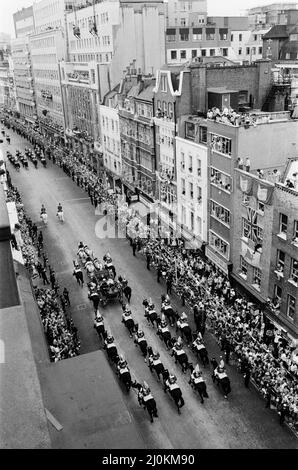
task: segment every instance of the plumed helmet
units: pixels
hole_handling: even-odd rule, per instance
[[[180,315],[180,320],[187,320],[187,316],[185,312],[182,312],[181,317]]]
[[[139,338],[144,337],[144,332],[142,330],[138,330],[137,335]]]
[[[108,343],[112,343],[114,340],[114,338],[110,333],[107,337],[107,341]]]
[[[154,360],[159,359],[160,356],[159,352],[153,352],[153,359],[156,359]]]
[[[170,383],[175,383],[177,381],[177,377],[173,374],[170,374],[169,379]]]
[[[220,356],[220,360],[219,365],[220,368],[224,368],[225,366],[222,356]]]
[[[146,396],[147,395],[150,393],[150,389],[149,386],[145,380],[143,383],[143,392]]]

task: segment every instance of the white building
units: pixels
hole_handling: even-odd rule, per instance
[[[176,137],[177,193],[177,222],[181,229],[183,237],[191,242],[191,245],[200,247],[203,241],[207,242],[208,233],[207,229],[208,217],[208,187],[207,183],[208,179],[207,147],[180,137]]]
[[[19,37],[12,40],[12,56],[14,71],[14,82],[16,94],[17,109],[23,117],[33,122],[36,115],[36,107],[34,93],[34,87],[30,54],[29,45],[29,38],[25,36],[26,37]]]
[[[100,122],[100,128],[104,167],[110,172],[114,183],[116,178],[122,177],[122,169],[121,146],[120,132],[118,108],[117,97],[117,90],[115,89],[107,94],[104,100],[104,104],[99,106]]]
[[[82,3],[82,0],[42,0],[38,2],[33,4],[33,11],[35,27],[35,32],[37,33],[42,31],[49,27],[55,28],[58,27],[65,27],[65,12],[70,11],[78,4]]]
[[[231,30],[231,43],[233,51],[231,59],[236,61],[240,63],[246,62],[250,63],[263,58],[263,43],[262,36],[270,29],[258,29],[256,30]]]
[[[120,21],[119,26],[115,28],[114,51],[114,55],[111,64],[111,88],[113,88],[120,82],[123,77],[123,72],[128,66],[133,64],[135,70],[145,75],[154,75],[157,70],[165,63],[165,5],[162,0],[151,0],[150,2],[135,0],[128,1],[120,0]]]
[[[49,129],[53,129],[56,125],[65,128],[60,78],[59,61],[66,58],[66,47],[65,34],[61,28],[56,28],[43,31],[29,36],[29,41],[31,54],[32,68],[36,97],[37,113],[39,120]]]
[[[95,61],[100,64],[105,63],[110,63],[114,52],[114,41],[115,27],[119,24],[120,8],[120,4],[118,0],[108,0],[71,12],[66,15],[67,31],[69,43],[69,60],[79,62]]]
[[[207,11],[207,0],[168,0],[164,3],[166,3],[167,9],[167,26],[189,26],[202,24],[206,23]]]

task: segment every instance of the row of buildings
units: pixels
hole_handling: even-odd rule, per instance
[[[138,201],[138,208],[147,220],[156,216],[168,232],[183,236],[188,246],[204,250],[207,257],[259,301],[267,304],[269,315],[294,337],[298,336],[297,222],[298,218],[297,156],[298,126],[296,104],[298,88],[294,80],[296,62],[275,56],[288,41],[276,45],[268,33],[272,35],[277,27],[284,28],[292,35],[295,15],[291,7],[253,22],[253,15],[246,18],[208,17],[206,2],[170,2],[166,5],[160,0],[150,2],[113,0],[98,2],[67,2],[63,0],[43,0],[14,15],[16,38],[12,44],[12,52],[18,112],[31,125],[37,125],[45,134],[61,140],[74,150],[81,152],[98,173],[103,172],[110,188],[125,193],[128,201]],[[240,58],[249,41],[255,48]],[[250,160],[243,168],[241,161]],[[217,116],[209,111],[217,108]]]

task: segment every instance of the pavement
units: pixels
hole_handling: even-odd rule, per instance
[[[108,250],[111,254],[118,274],[125,276],[132,289],[131,307],[134,316],[145,333],[148,344],[160,352],[162,361],[169,370],[176,374],[186,402],[179,417],[173,403],[163,391],[162,386],[151,373],[139,351],[121,322],[121,308],[119,303],[110,303],[103,311],[106,326],[112,333],[121,353],[125,355],[133,376],[139,381],[147,380],[158,405],[159,417],[152,425],[146,413],[138,404],[134,393],[126,394],[117,382],[108,381],[102,384],[107,395],[117,387],[137,433],[145,448],[164,448],[189,449],[193,448],[250,449],[266,449],[298,448],[298,441],[286,426],[280,426],[277,413],[265,408],[265,402],[253,388],[245,389],[243,379],[234,366],[226,366],[231,381],[232,391],[227,401],[211,380],[211,372],[209,368],[203,369],[203,374],[206,380],[209,397],[203,405],[188,384],[188,375],[183,375],[156,335],[155,330],[147,325],[144,318],[143,299],[151,297],[156,306],[159,307],[161,295],[165,293],[165,285],[156,283],[156,272],[146,270],[146,262],[140,254],[133,258],[131,248],[126,239],[99,238],[99,226],[103,226],[100,216],[96,215],[93,207],[84,192],[56,166],[49,162],[48,167],[35,170],[31,162],[29,171],[22,169],[18,174],[8,162],[8,168],[12,177],[12,181],[20,190],[28,215],[40,226],[39,212],[42,203],[46,205],[49,221],[48,226],[42,229],[46,248],[50,263],[54,268],[61,288],[67,287],[70,293],[71,305],[69,311],[78,329],[82,345],[81,354],[91,355],[102,348],[93,326],[93,310],[87,295],[87,288],[79,287],[71,274],[79,240],[89,245],[100,259]],[[205,340],[210,357],[221,355],[216,339],[206,331]],[[6,154],[6,149],[22,149],[29,146],[28,142],[10,132],[12,139],[12,145],[2,144]],[[61,225],[56,216],[56,208],[60,201],[64,209],[65,223]],[[50,401],[48,391],[49,381],[44,378],[43,370],[40,370],[41,388]],[[87,392],[94,387],[93,381],[84,379],[80,385],[77,381],[75,386],[86,387]],[[54,416],[59,403],[52,397],[53,406],[51,411]],[[179,299],[173,297],[173,301],[181,313],[182,309]],[[60,448],[65,444],[57,438],[54,445]],[[189,352],[190,359],[196,364],[194,356]],[[44,363],[39,367],[49,367]]]

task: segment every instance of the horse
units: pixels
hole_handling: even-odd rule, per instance
[[[165,370],[165,368],[163,364],[158,357],[158,359],[153,359],[155,358],[151,355],[150,355],[148,360],[149,364],[148,365],[151,373],[153,373],[154,370],[157,375],[158,382],[159,380],[160,382],[160,378],[164,376],[163,375]]]
[[[157,334],[164,342],[168,350],[169,349],[170,349],[172,337],[170,332],[167,327],[168,326],[163,327],[160,323],[158,326]]]
[[[126,368],[118,368],[118,369],[117,373],[121,381],[122,381],[126,388],[129,393],[132,384],[131,375],[129,371],[128,367],[124,367]]]
[[[182,372],[185,374],[191,363],[189,363],[187,354],[186,354],[184,350],[182,349],[177,350],[174,345],[171,355],[175,358],[175,363],[177,363],[177,361],[182,368]]]
[[[204,398],[209,398],[207,391],[206,383],[202,376],[197,377],[193,377],[193,374],[191,373],[189,381],[189,383],[193,389],[199,393],[201,400],[202,405],[204,402]],[[191,371],[193,372],[193,367],[191,367]]]
[[[160,324],[160,319],[158,316],[157,312],[156,312],[154,307],[150,308],[149,307],[149,303],[147,299],[144,299],[142,303],[144,305],[145,309],[145,313],[144,315],[148,322],[149,325],[150,323],[153,327],[154,326],[154,322],[156,323],[156,327],[158,327],[159,322]]]
[[[172,307],[173,306],[169,305],[162,304],[161,310],[161,314],[162,313],[166,316],[169,321],[171,326],[174,326],[177,314],[176,313]]]
[[[213,373],[212,378],[213,382],[216,382],[217,385],[222,388],[222,390],[224,394],[224,398],[228,399],[227,398],[228,395],[231,391],[230,381],[225,371],[220,372],[219,370],[218,372],[218,368],[216,368]]]
[[[119,358],[117,349],[114,343],[110,343],[112,344],[105,344],[105,346],[104,346],[107,352],[108,358],[111,362],[115,364],[118,362],[118,358]]]
[[[209,361],[208,352],[203,342],[196,339],[192,344],[192,350],[198,355],[199,355],[204,367],[209,364]]]
[[[57,212],[57,216],[59,220],[59,221],[63,223],[64,221],[64,213],[63,211],[59,211]]]
[[[130,337],[132,337],[132,333],[136,331],[136,325],[134,321],[130,315],[126,320],[124,315],[121,322],[125,324],[124,325],[128,330],[130,334]]]
[[[154,421],[153,417],[158,417],[157,407],[156,402],[154,398],[150,393],[146,395],[143,394],[143,388],[141,388],[140,390],[139,388],[138,399],[140,406],[142,406],[147,410],[150,417],[151,423],[155,422]]]
[[[145,358],[145,363],[146,361],[147,354],[148,352],[148,344],[145,338],[138,338],[136,337],[134,341],[137,347],[138,346],[139,346],[142,354]]]
[[[166,379],[164,387],[164,392],[167,393],[168,391],[175,404],[177,408],[179,414],[181,414],[180,408],[185,404],[182,394],[182,392],[180,388],[177,383],[175,383],[171,384],[168,379],[167,381]]]
[[[85,268],[87,272],[88,277],[91,279],[95,276],[94,275],[95,268],[92,261],[90,260],[91,261],[87,261],[85,265]]]
[[[182,336],[184,336],[185,339],[188,345],[192,342],[192,331],[189,325],[186,321],[182,319],[178,319],[176,323],[176,332],[180,331]]]
[[[48,221],[48,217],[47,213],[43,212],[40,216],[40,218],[41,218],[44,225],[47,225]]]

